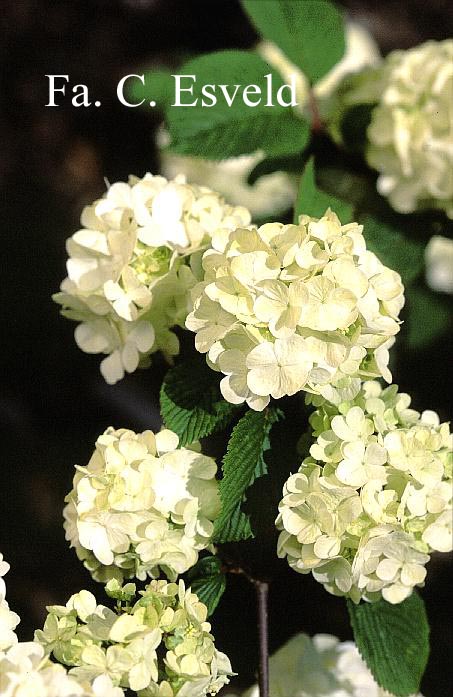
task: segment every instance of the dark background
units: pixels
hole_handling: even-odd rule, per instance
[[[46,604],[63,602],[82,587],[97,589],[65,541],[61,515],[64,495],[70,490],[74,463],[86,464],[97,436],[109,425],[139,429],[159,427],[157,393],[162,371],[157,367],[134,374],[113,387],[106,386],[99,372],[100,357],[83,354],[73,342],[73,324],[61,318],[50,298],[65,275],[65,239],[77,229],[81,208],[105,191],[104,176],[112,182],[159,168],[152,136],[160,120],[155,112],[124,108],[116,99],[115,88],[120,77],[151,65],[176,66],[183,55],[222,48],[251,46],[256,37],[236,0],[117,0],[58,1],[2,0],[0,12],[0,53],[2,64],[0,93],[0,213],[2,242],[1,309],[3,379],[0,400],[1,438],[0,549],[12,567],[7,579],[9,605],[23,617],[18,631],[22,639],[31,639],[32,628],[42,626]],[[346,639],[351,635],[344,602],[329,595],[309,577],[292,573],[285,562],[275,562],[270,619],[272,651],[296,631],[330,632]],[[453,35],[453,5],[441,0],[380,1],[350,0],[342,4],[371,30],[384,53],[396,47],[408,48],[430,38],[443,39]],[[228,654],[240,676],[237,685],[250,684],[257,661],[254,597],[246,582],[233,576],[212,625],[220,648]],[[446,336],[419,352],[405,350],[403,329],[400,348],[396,350],[394,372],[401,389],[411,393],[416,408],[433,408],[447,419],[451,373]],[[433,555],[424,593],[432,626],[432,655],[422,690],[427,697],[442,697],[450,693],[452,660],[447,555]],[[102,108],[73,108],[68,99],[58,108],[47,108],[47,73],[68,73],[72,83],[86,83]]]

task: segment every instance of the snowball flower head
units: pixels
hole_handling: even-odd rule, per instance
[[[441,424],[435,412],[426,411],[421,414],[410,408],[410,398],[392,385],[384,390],[376,381],[368,381],[346,400],[333,403],[319,397],[310,399],[318,407],[310,418],[315,440],[298,472],[290,476],[285,484],[276,525],[281,531],[278,543],[278,556],[286,557],[290,566],[299,573],[310,573],[333,594],[350,596],[356,603],[362,598],[373,602],[381,597],[391,603],[399,603],[410,595],[414,587],[423,585],[430,553],[452,551],[452,437],[447,423]]]
[[[163,177],[147,174],[141,179],[131,176],[128,183],[119,182],[110,186],[104,197],[84,209],[81,218],[82,227],[67,242],[67,276],[54,300],[62,306],[62,315],[80,323],[75,330],[76,343],[84,352],[107,354],[101,365],[101,371],[107,382],[112,384],[145,363],[150,353],[161,350],[169,357],[178,353],[178,339],[170,329],[176,325],[183,326],[188,311],[189,289],[196,281],[189,264],[191,255],[205,249],[214,231],[222,228],[230,229],[250,222],[250,214],[245,208],[227,206],[220,195],[207,188],[187,184],[183,175],[169,181]]]
[[[322,394],[344,378],[384,376],[390,382],[387,350],[399,328],[398,315],[404,303],[403,291],[400,276],[383,265],[373,253],[367,250],[361,226],[355,223],[342,225],[330,208],[320,220],[301,214],[298,225],[266,224],[260,227],[217,232],[212,239],[212,247],[203,256],[204,281],[193,288],[194,309],[187,317],[186,326],[196,333],[195,344],[198,351],[207,354],[208,364],[226,375],[220,384],[224,399],[233,403],[247,402],[252,409],[262,410],[272,397],[277,399],[304,390]]]
[[[171,580],[183,573],[196,563],[199,551],[210,546],[214,520],[220,508],[216,478],[217,465],[213,459],[193,450],[178,447],[178,436],[167,429],[155,434],[150,431],[137,434],[129,430],[108,428],[97,440],[95,451],[86,467],[77,467],[72,490],[66,498],[67,504],[64,511],[66,536],[95,579],[102,580],[112,578],[158,576],[160,568]]]
[[[377,185],[380,193],[388,198],[394,209],[405,214],[425,208],[437,208],[443,210],[449,217],[453,218],[453,112],[451,105],[453,90],[453,39],[439,42],[430,41],[406,51],[396,51],[391,53],[370,83],[369,92],[373,92],[377,104],[372,113],[372,120],[368,130],[369,147],[366,154],[369,164],[380,172]]]
[[[135,584],[128,584],[122,588],[119,583],[112,581],[106,587],[107,593],[118,601],[115,612],[97,603],[95,597],[86,590],[71,597],[66,606],[51,606],[43,630],[36,631],[36,640],[60,662],[70,667],[69,675],[84,684],[95,685],[97,680],[109,680],[113,685],[131,689],[144,697],[198,697],[217,694],[232,673],[229,658],[216,649],[207,619],[207,608],[180,580],[179,585],[162,581],[153,581],[140,593],[141,597],[134,605]]]
[[[325,634],[318,634],[311,638],[305,634],[298,634],[292,638],[272,655],[269,662],[270,684],[270,694],[274,697],[389,697],[389,694],[377,685],[367,667],[361,658],[355,644],[351,642],[340,642],[337,637]],[[245,693],[244,697],[259,697],[259,686],[254,686]]]

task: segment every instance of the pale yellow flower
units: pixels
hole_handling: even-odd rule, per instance
[[[348,595],[356,603],[362,598],[373,601],[383,597],[391,603],[397,603],[409,596],[415,586],[423,585],[430,551],[448,552],[453,548],[452,525],[452,439],[448,424],[441,424],[436,412],[426,411],[421,414],[410,408],[410,396],[399,393],[394,385],[383,389],[377,382],[369,381],[357,386],[347,381],[340,391],[325,392],[331,400],[314,395],[306,399],[317,407],[309,419],[315,441],[310,448],[310,457],[306,458],[296,474],[291,475],[285,484],[276,524],[280,532],[277,550],[279,557],[286,557],[291,568],[300,573],[310,573],[334,595]]]
[[[96,448],[87,467],[78,467],[74,480],[74,488],[66,498],[67,504],[64,512],[66,535],[79,556],[95,577],[100,579],[138,576],[142,578],[158,575],[160,566],[170,578],[175,578],[196,563],[199,551],[209,546],[213,530],[213,523],[219,511],[218,486],[215,477],[217,467],[214,460],[195,451],[178,447],[178,438],[174,432],[164,430],[157,434],[147,431],[140,435],[125,429],[116,431],[110,427],[97,441]]]
[[[368,162],[380,172],[377,184],[378,191],[388,198],[395,210],[406,214],[422,208],[438,208],[444,210],[449,217],[453,217],[453,126],[451,104],[453,85],[453,41],[449,39],[440,42],[430,41],[405,51],[394,51],[386,58],[380,71],[379,78],[374,83],[376,90],[374,97],[377,104],[372,113],[372,119],[368,131],[369,145],[367,151]]]
[[[109,186],[105,196],[84,209],[81,219],[83,227],[67,241],[68,260],[67,267],[68,276],[61,285],[61,292],[53,297],[61,305],[64,316],[81,323],[76,329],[75,336],[78,346],[85,352],[108,354],[101,364],[101,372],[108,383],[113,384],[146,363],[150,354],[160,349],[167,358],[179,353],[179,342],[171,328],[184,325],[188,313],[192,308],[190,291],[197,280],[193,272],[196,256],[207,248],[212,236],[220,230],[228,231],[251,222],[247,209],[226,205],[220,195],[206,188],[187,184],[184,177],[178,176],[170,183],[163,177],[147,174],[142,180],[131,176],[128,183],[117,183]]]
[[[391,379],[388,367],[390,340],[399,330],[398,314],[403,304],[403,290],[399,276],[385,267],[366,247],[361,226],[354,223],[342,226],[336,215],[329,210],[320,220],[301,214],[298,225],[268,223],[258,228],[238,229],[213,237],[213,248],[206,251],[202,262],[204,278],[192,291],[194,307],[187,317],[186,326],[196,333],[195,346],[200,352],[208,353],[207,361],[211,367],[224,373],[228,379],[221,382],[224,397],[235,404],[245,401],[254,409],[261,410],[268,402],[254,398],[283,397],[304,389],[319,393],[330,385],[332,389],[347,376],[351,378],[383,375],[387,380]],[[232,347],[229,338],[241,329],[254,336],[247,344]]]

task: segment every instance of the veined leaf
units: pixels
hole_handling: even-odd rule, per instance
[[[287,155],[303,150],[309,139],[309,125],[289,107],[284,107],[276,102],[276,93],[284,84],[282,79],[263,59],[253,52],[228,50],[213,53],[193,59],[177,70],[182,79],[181,86],[192,91],[182,92],[181,103],[195,103],[195,106],[169,106],[165,111],[171,138],[170,150],[182,154],[189,154],[214,160],[254,152],[259,149],[271,156]],[[248,94],[249,99],[260,103],[255,106],[248,106],[243,99],[243,88],[248,85],[256,86],[257,90]],[[201,92],[205,85],[211,92],[215,89],[216,104],[212,104],[212,99]],[[272,81],[272,88],[269,93],[273,106],[268,105],[268,87]],[[222,92],[223,87],[227,96]]]
[[[344,23],[342,13],[328,0],[242,0],[242,4],[254,24],[263,37],[275,43],[295,65],[301,69],[311,82],[315,82],[321,78],[342,59],[345,50]]]
[[[213,614],[226,588],[226,577],[222,569],[221,561],[215,556],[209,556],[201,559],[198,562],[188,573],[188,581],[193,592],[197,594],[199,600],[207,606],[209,616]]]
[[[384,600],[373,603],[361,603],[357,605],[348,600],[348,608],[355,641],[360,653],[367,664],[377,683],[383,688],[398,697],[406,697],[418,692],[429,654],[429,627],[424,602],[415,590],[411,596],[401,603],[394,606]]]
[[[222,510],[215,523],[214,534],[214,540],[218,542],[227,542],[243,540],[253,536],[249,518],[241,509],[247,490],[257,478],[267,473],[267,468],[264,458],[264,453],[270,448],[269,433],[273,424],[282,417],[282,412],[273,408],[269,408],[261,412],[248,411],[233,429],[223,461],[223,478],[220,482],[219,488],[222,505]]]
[[[325,192],[318,188],[315,179],[314,159],[312,157],[307,164],[300,180],[299,191],[295,208],[294,221],[297,225],[299,215],[304,214],[316,217],[321,217],[329,207],[336,213],[342,224],[352,222],[353,214],[353,208],[351,204]]]
[[[220,393],[219,386],[219,374],[208,367],[202,358],[196,357],[188,363],[183,363],[170,369],[167,373],[160,392],[160,400],[161,414],[165,425],[178,434],[182,446],[189,444],[222,429],[232,417],[237,408],[224,400]]]

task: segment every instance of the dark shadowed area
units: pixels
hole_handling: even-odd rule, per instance
[[[71,486],[74,465],[87,463],[97,436],[109,425],[140,430],[159,427],[158,392],[164,368],[159,357],[148,371],[138,371],[113,387],[107,386],[99,372],[99,357],[83,354],[74,344],[72,323],[59,317],[58,307],[50,300],[65,274],[65,239],[77,229],[81,208],[105,191],[104,177],[112,182],[159,169],[153,137],[160,118],[153,110],[127,109],[116,100],[116,84],[122,76],[150,66],[176,66],[184,56],[224,48],[251,47],[257,37],[235,0],[59,0],[2,0],[0,16],[0,53],[2,64],[0,91],[0,202],[2,237],[2,388],[0,396],[1,441],[0,550],[12,566],[7,578],[9,605],[21,615],[20,638],[31,639],[33,628],[42,626],[46,604],[65,602],[68,596],[84,587],[96,592],[96,586],[65,541],[62,520],[63,499]],[[344,640],[351,636],[344,600],[329,595],[310,577],[293,574],[284,561],[273,560],[270,621],[272,651],[297,631],[334,633]],[[392,48],[409,48],[429,38],[443,39],[453,35],[453,6],[449,2],[348,0],[342,4],[373,33],[385,54]],[[444,421],[448,416],[452,372],[446,335],[425,349],[405,350],[403,329],[400,349],[396,350],[394,373],[402,390],[412,393],[415,408],[435,409]],[[253,681],[257,657],[253,592],[242,578],[233,576],[212,623],[219,647],[228,654],[239,677],[234,685],[247,686]],[[453,658],[449,609],[449,555],[433,555],[424,595],[432,627],[432,654],[422,689],[425,697],[442,697],[449,693]],[[73,84],[85,83],[102,103],[102,108],[74,108],[67,98],[58,109],[47,107],[47,73],[69,74]]]

